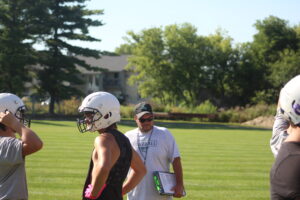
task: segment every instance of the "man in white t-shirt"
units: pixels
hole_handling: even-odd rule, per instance
[[[37,135],[29,128],[24,125],[25,123],[28,127],[30,123],[24,117],[25,106],[21,99],[14,94],[6,93],[0,93],[0,200],[28,200],[28,195],[25,168],[25,156],[33,153],[41,149],[43,144]],[[18,140],[15,135],[17,133],[21,137]]]
[[[163,196],[159,194],[155,187],[153,176],[154,171],[170,172],[170,165],[172,164],[176,179],[176,184],[174,188],[174,197],[182,197],[184,193],[183,176],[181,161],[179,152],[174,138],[167,128],[154,126],[152,109],[151,105],[145,102],[142,102],[135,106],[135,116],[134,118],[137,124],[138,128],[132,130],[125,133],[125,134],[129,139],[133,147],[139,154],[147,169],[147,174],[142,180],[132,191],[128,193],[127,198],[129,200],[168,200],[172,199],[172,196]],[[134,174],[130,171],[127,178],[129,178]]]

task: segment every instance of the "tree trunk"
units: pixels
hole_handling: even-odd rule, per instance
[[[54,113],[55,99],[51,96],[50,100],[49,109],[49,113],[50,115],[54,115],[56,113]]]

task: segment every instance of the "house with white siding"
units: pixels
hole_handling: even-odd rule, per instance
[[[109,92],[113,94],[118,98],[121,103],[130,104],[135,104],[141,100],[137,90],[137,86],[132,86],[128,84],[128,79],[131,73],[124,69],[128,62],[127,59],[130,56],[126,55],[114,56],[103,55],[101,58],[81,57],[80,58],[90,65],[95,67],[99,67],[100,71],[89,71],[83,68],[79,68],[81,75],[80,75],[84,80],[86,84],[78,86],[79,89],[84,92],[85,95],[98,91],[105,91]]]

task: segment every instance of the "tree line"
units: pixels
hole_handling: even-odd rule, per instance
[[[103,15],[103,10],[90,10],[86,8],[86,0],[0,0],[0,84],[1,92],[10,92],[19,95],[24,95],[25,85],[29,84],[31,88],[32,96],[44,96],[46,95],[51,97],[49,108],[50,113],[54,113],[54,104],[64,99],[68,99],[73,96],[82,94],[73,86],[83,82],[78,75],[79,73],[77,66],[92,70],[96,70],[96,68],[89,65],[76,57],[79,55],[87,57],[92,57],[99,58],[100,51],[73,45],[71,41],[82,41],[95,42],[100,40],[89,35],[88,27],[93,27],[101,26],[102,22],[98,20],[93,20],[91,16]]]
[[[133,74],[129,79],[131,84],[137,84],[139,92],[142,97],[150,97],[166,105],[196,106],[207,100],[220,107],[242,106],[261,102],[274,104],[277,100],[280,88],[291,78],[300,73],[300,25],[290,26],[288,21],[274,16],[270,16],[262,20],[257,20],[254,26],[258,32],[253,37],[253,42],[234,44],[233,39],[222,30],[218,29],[215,33],[208,36],[197,35],[197,28],[188,23],[145,29],[138,33],[130,31],[126,35],[125,42],[116,49],[117,54],[131,54],[127,67]]]
[[[134,72],[129,80],[131,84],[137,84],[139,92],[142,97],[150,97],[166,105],[174,105],[195,106],[205,101],[209,100],[218,106],[229,106],[243,105],[261,102],[272,103],[276,102],[279,90],[286,81],[300,72],[300,25],[290,26],[289,22],[274,16],[271,16],[263,20],[258,20],[254,25],[257,30],[252,42],[233,44],[234,40],[221,29],[208,36],[197,35],[197,28],[188,23],[171,25],[164,27],[145,29],[138,33],[128,32],[125,43],[115,50],[117,54],[130,54],[127,70]],[[78,66],[91,70],[97,70],[97,68],[90,66],[82,60],[78,59],[78,55],[99,58],[99,51],[74,45],[72,41],[82,41],[97,42],[101,40],[90,36],[88,28],[102,26],[102,22],[91,17],[103,14],[103,10],[90,10],[86,8],[86,0],[0,0],[0,92],[11,92],[22,96],[25,90],[25,84],[30,85],[32,96],[51,96],[49,112],[53,113],[55,103],[73,96],[83,95],[73,86],[83,83],[79,76]]]

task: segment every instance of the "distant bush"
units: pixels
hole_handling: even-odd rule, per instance
[[[205,101],[196,107],[195,109],[191,110],[192,113],[196,113],[209,114],[214,114],[216,113],[218,108],[212,104],[209,100],[207,100]]]
[[[181,106],[176,107],[174,106],[172,107],[168,107],[168,112],[175,113],[188,113],[189,111],[189,109],[185,107],[179,107]]]
[[[184,120],[199,122],[207,121],[224,122],[239,123],[251,120],[260,116],[265,116],[274,115],[276,110],[276,104],[269,105],[265,103],[260,103],[256,105],[250,106],[240,107],[236,107],[228,109],[219,109],[208,100],[195,107],[190,108],[183,106],[167,106],[151,102],[154,112],[184,113],[212,114],[216,114],[217,117],[213,119],[197,118],[189,118]],[[74,116],[78,115],[78,108],[81,104],[81,100],[74,97],[70,98],[72,99],[60,101],[60,103],[55,105],[55,113],[59,115]],[[28,99],[23,100],[29,110],[29,114],[37,114],[39,115],[48,114],[49,105],[41,105],[41,102],[32,102]],[[121,118],[133,119],[134,115],[134,105],[121,105]]]
[[[134,106],[125,106],[121,105],[121,116],[122,118],[126,118],[133,119],[134,115]]]
[[[45,106],[41,105],[41,102],[32,102],[28,100],[25,100],[24,102],[28,111],[29,114],[43,114],[48,113],[48,108],[49,110],[48,106]]]
[[[81,100],[77,99],[74,97],[70,98],[72,99],[66,100],[60,101],[60,102],[55,104],[54,108],[54,112],[57,114],[62,115],[78,115],[78,107],[80,106],[81,102]],[[41,102],[35,102],[31,101],[28,99],[27,98],[24,102],[29,111],[29,114],[47,114],[49,110],[49,105],[45,104],[43,106]]]
[[[78,109],[81,104],[81,100],[78,99],[74,97],[72,97],[72,98],[68,100],[64,100],[62,101],[58,104],[56,104],[55,109],[56,110],[54,110],[56,114],[71,115],[78,115]]]
[[[277,105],[273,104],[272,105],[268,105],[264,103],[263,103],[258,104],[253,106],[239,107],[232,108],[227,110],[223,110],[219,112],[216,121],[223,122],[234,122],[239,123],[251,120],[256,118],[260,116],[266,116],[275,115]]]

